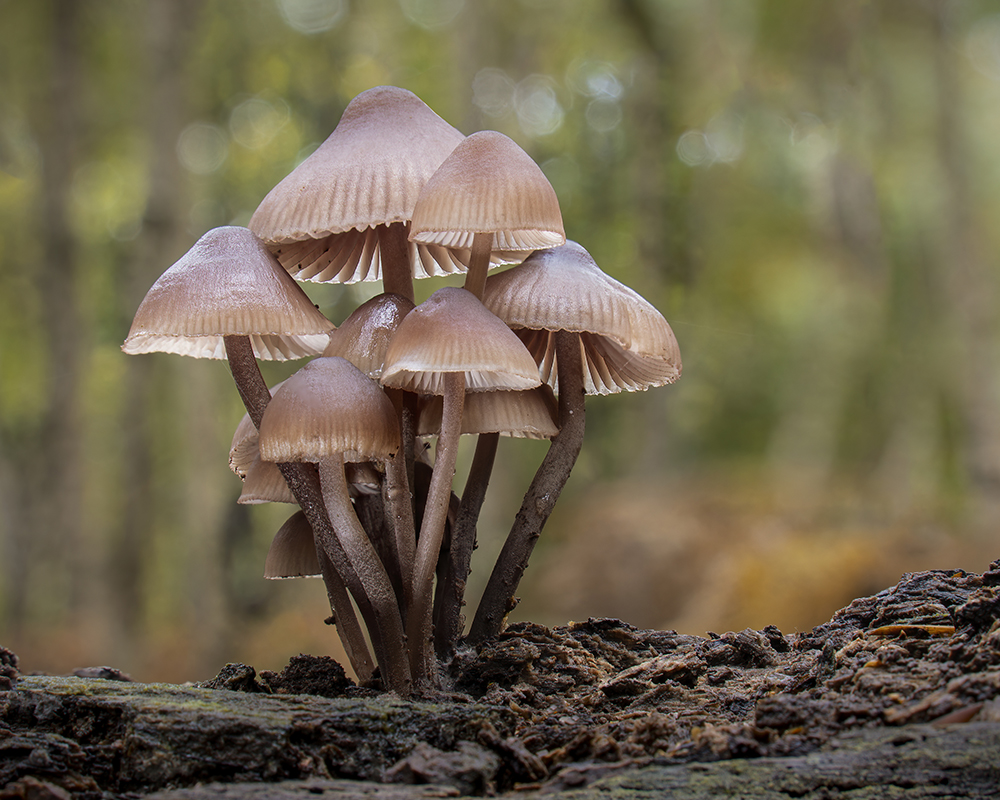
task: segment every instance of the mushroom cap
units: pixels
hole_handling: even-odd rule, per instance
[[[559,204],[554,190],[538,165],[509,137],[494,131],[481,131],[463,139],[421,190],[412,219],[410,240],[423,244],[435,244],[453,248],[471,248],[475,233],[493,233],[492,249],[496,251],[527,251],[558,246],[566,240]]]
[[[447,287],[437,291],[411,311],[400,323],[389,345],[381,378],[382,384],[424,394],[444,394],[444,373],[464,372],[467,392],[529,389],[541,385],[537,367],[531,355],[513,332],[499,319],[488,311],[478,299],[465,289]]]
[[[483,304],[517,332],[539,365],[542,380],[557,389],[553,333],[559,329],[580,334],[586,393],[600,394],[640,390],[673,382],[680,376],[682,364],[678,344],[667,321],[648,301],[601,270],[587,251],[575,242],[569,241],[563,246],[533,253],[522,264],[487,278]]]
[[[267,243],[287,270],[301,279],[350,283],[381,278],[378,227],[410,221],[418,195],[428,179],[464,137],[411,92],[392,86],[379,86],[361,93],[348,104],[337,126],[324,143],[269,192],[252,216],[248,226]],[[410,260],[415,277],[449,274],[465,267],[443,248],[413,248]]]
[[[547,439],[556,435],[559,430],[557,422],[557,405],[551,388],[545,384],[534,389],[517,391],[476,392],[466,396],[463,408],[461,434],[499,433],[503,435],[520,438]],[[417,436],[439,435],[441,426],[443,401],[441,397],[434,396],[427,399],[421,406],[417,429]]]
[[[294,504],[298,502],[294,496],[284,477],[275,463],[261,460],[258,454],[246,471],[243,481],[243,488],[237,502],[241,504],[257,504],[274,502],[289,503]]]
[[[319,577],[321,573],[312,529],[302,511],[298,511],[286,520],[274,537],[265,560],[264,577],[268,579],[277,579],[307,577]]]
[[[168,352],[200,358],[226,359],[224,335],[249,335],[256,358],[267,360],[296,359],[320,353],[328,342],[328,332],[334,328],[252,232],[245,228],[231,226],[213,229],[202,236],[183,257],[165,271],[149,290],[139,307],[122,349],[129,354]]]
[[[391,402],[378,384],[345,359],[338,357],[322,357],[313,360],[289,378],[274,395],[263,415],[259,435],[260,456],[263,460],[277,462],[319,462],[325,458],[340,455],[347,463],[383,459],[395,454],[400,444],[399,424]]]
[[[324,351],[323,356],[340,356],[347,359],[370,377],[378,379],[381,374],[389,342],[402,319],[414,308],[414,302],[397,294],[380,294],[358,307],[337,330],[331,333],[329,343]]]

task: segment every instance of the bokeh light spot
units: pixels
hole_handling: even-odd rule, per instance
[[[276,4],[286,24],[294,30],[307,35],[312,35],[325,32],[335,27],[349,13],[349,7],[346,0],[276,0]]]
[[[201,175],[211,174],[222,166],[228,155],[228,138],[218,126],[202,122],[195,122],[187,126],[180,134],[177,145],[177,155],[182,166],[190,172]]]

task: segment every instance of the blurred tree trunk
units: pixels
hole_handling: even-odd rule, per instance
[[[82,439],[80,379],[87,338],[79,311],[79,245],[72,231],[69,207],[71,183],[79,161],[82,122],[78,100],[85,68],[82,57],[78,13],[80,6],[72,0],[55,0],[48,4],[49,40],[49,71],[47,91],[31,110],[42,153],[41,165],[40,224],[36,234],[42,243],[42,263],[35,266],[40,295],[46,299],[42,334],[47,352],[48,402],[35,437],[28,436],[15,478],[20,482],[19,501],[25,505],[25,519],[13,535],[29,540],[25,549],[44,556],[39,561],[62,581],[63,603],[76,609],[83,598],[83,583],[76,567],[83,560],[82,471],[85,467]],[[15,618],[20,624],[25,618],[16,607],[25,605],[30,586],[15,586]]]
[[[975,193],[972,186],[969,136],[964,121],[964,85],[958,73],[958,50],[950,39],[953,17],[959,10],[952,4],[932,4],[931,10],[934,41],[935,90],[937,101],[936,139],[943,180],[940,190],[944,211],[939,238],[930,244],[932,260],[939,272],[936,283],[941,291],[945,318],[955,338],[949,353],[953,370],[946,373],[954,381],[964,432],[963,451],[965,468],[973,495],[972,522],[978,533],[992,533],[1000,521],[1000,398],[997,387],[998,354],[997,285],[988,259],[989,246],[977,215]]]
[[[184,174],[176,159],[176,143],[188,120],[186,66],[201,0],[150,0],[145,7],[146,60],[137,79],[147,88],[141,123],[149,154],[149,193],[140,234],[125,270],[122,318],[130,320],[151,284],[184,251]],[[112,633],[113,647],[122,663],[130,663],[146,605],[146,590],[157,500],[153,469],[156,440],[154,414],[156,395],[165,383],[157,373],[157,360],[150,357],[127,358],[124,389],[123,456],[124,495],[121,524],[110,542],[108,586],[114,612],[107,615],[120,628]]]

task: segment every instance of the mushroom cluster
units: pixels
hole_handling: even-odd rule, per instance
[[[339,635],[359,682],[406,696],[436,691],[465,631],[463,608],[477,525],[501,435],[552,440],[495,565],[465,640],[476,644],[500,632],[534,545],[581,451],[585,420],[584,395],[640,390],[676,381],[682,367],[677,343],[666,320],[644,299],[603,272],[582,246],[566,240],[557,197],[538,165],[507,136],[487,130],[464,137],[408,90],[377,86],[352,100],[330,137],[266,196],[246,227],[221,227],[208,232],[156,281],[141,304],[122,349],[127,353],[167,352],[227,360],[247,413],[234,434],[229,466],[244,480],[240,502],[288,502],[300,506],[275,536],[264,566],[267,578],[322,576]],[[314,306],[295,279],[315,281],[381,281],[384,292],[361,306],[337,327]],[[258,360],[311,358],[305,366],[271,391],[261,376]],[[415,306],[412,279],[465,272],[465,288],[443,287]],[[453,490],[459,439],[464,434],[477,435],[475,453],[461,496]],[[436,438],[433,460],[420,439]],[[515,265],[488,276],[491,266]]]

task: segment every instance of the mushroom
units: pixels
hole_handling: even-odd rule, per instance
[[[442,423],[426,507],[421,521],[413,573],[413,605],[407,618],[412,670],[417,681],[434,680],[429,656],[432,626],[432,598],[433,578],[443,539],[456,461],[465,391],[494,391],[502,389],[528,389],[540,385],[537,368],[533,359],[515,335],[471,294],[463,289],[449,287],[437,291],[407,315],[399,325],[389,345],[381,379],[383,385],[405,389],[421,394],[442,395]]]
[[[333,561],[348,585],[366,621],[386,687],[406,698],[413,691],[399,604],[388,575],[352,506],[344,464],[385,459],[399,450],[398,421],[393,406],[379,385],[342,357],[323,357],[313,360],[285,381],[264,413],[258,440],[262,459],[279,463],[306,462],[317,463],[322,496],[333,530],[312,526],[325,554]]]
[[[320,147],[268,193],[251,218],[248,226],[265,241],[285,268],[302,280],[350,282],[382,279],[385,290],[413,299],[412,277],[447,274],[465,267],[443,248],[423,244],[412,248],[407,239],[415,201],[425,182],[464,137],[411,92],[392,86],[379,86],[361,93],[348,104],[335,130]]]
[[[253,233],[245,228],[230,226],[210,230],[154,283],[141,303],[122,348],[128,354],[167,352],[203,358],[227,359],[237,387],[253,425],[257,428],[271,397],[255,358],[282,360],[319,354],[329,341],[329,332],[335,329]],[[321,558],[327,590],[339,633],[359,680],[364,682],[371,676],[370,655],[343,581],[330,562]],[[301,466],[283,464],[278,467],[314,528],[330,526],[322,507],[317,475]]]
[[[582,445],[585,425],[584,394],[639,390],[674,382],[681,374],[681,358],[675,337],[663,316],[637,293],[606,275],[582,246],[571,241],[560,247],[536,252],[518,266],[488,278],[483,303],[521,335],[539,364],[542,377],[558,390],[560,428],[534,478],[492,572],[470,629],[469,640],[476,643],[498,633],[514,603],[514,594],[534,545],[570,474]]]
[[[513,140],[495,131],[482,131],[471,135],[459,143],[422,189],[413,213],[410,240],[422,245],[439,245],[455,249],[472,249],[464,287],[481,299],[492,251],[521,251],[518,261],[529,251],[557,246],[566,241],[558,200],[551,185],[540,168]]]
[[[394,585],[401,594],[404,612],[412,602],[412,565],[414,560],[415,542],[412,499],[416,403],[416,394],[387,387],[386,392],[395,407],[399,418],[402,447],[400,452],[387,459],[383,503],[390,514],[361,515],[363,519],[372,518],[380,527],[383,520],[390,523],[392,535],[383,543],[377,531],[369,531],[385,549],[387,568]],[[378,379],[381,374],[388,345],[400,322],[414,307],[413,301],[396,294],[383,293],[369,300],[354,311],[337,330],[331,333],[324,355],[345,357],[371,378]],[[362,504],[375,503],[375,499],[365,499]]]
[[[273,539],[265,559],[264,578],[269,579],[279,579],[305,577],[321,577],[321,570],[314,541],[313,531],[301,509],[288,518],[278,531]]]
[[[267,360],[295,359],[320,354],[328,342],[328,334],[334,328],[252,232],[245,228],[231,226],[213,229],[202,236],[186,254],[159,277],[142,300],[122,349],[129,354],[160,352],[174,353],[199,358],[228,359],[235,383],[256,426],[271,395],[261,377],[256,358]]]

